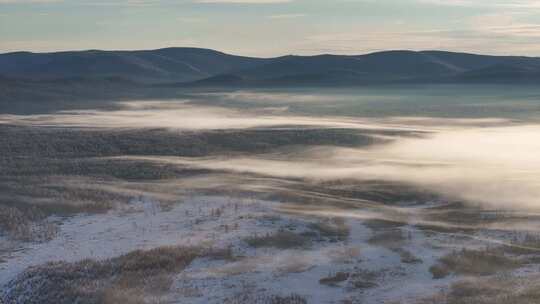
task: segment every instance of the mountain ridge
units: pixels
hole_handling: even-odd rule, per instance
[[[0,54],[0,76],[9,79],[24,79],[34,81],[48,81],[62,79],[122,79],[147,85],[153,85],[177,87],[202,86],[237,86],[354,85],[397,83],[449,82],[496,83],[504,82],[515,83],[540,83],[540,58],[523,56],[502,56],[432,50],[421,51],[393,50],[357,55],[344,55],[324,54],[307,56],[291,55],[269,58],[262,58],[233,55],[210,49],[196,48],[172,47],[152,50],[112,51],[95,50],[54,52],[48,53],[16,52]]]

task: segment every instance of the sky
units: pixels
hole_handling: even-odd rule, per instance
[[[290,54],[309,55],[326,53],[341,54],[359,54],[392,49],[465,51],[472,53],[540,56],[540,1],[536,0],[308,0],[67,0],[0,0],[0,52],[23,51],[44,52],[66,50],[101,49],[150,49],[185,46],[209,48],[240,55],[270,57]]]

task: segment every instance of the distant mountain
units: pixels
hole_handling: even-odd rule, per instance
[[[24,52],[0,54],[0,75],[10,78],[37,81],[74,81],[80,83],[83,78],[86,84],[90,79],[97,79],[118,82],[122,81],[158,85],[158,87],[224,87],[259,86],[322,86],[406,83],[439,83],[443,82],[460,83],[540,83],[540,57],[491,56],[439,51],[388,51],[355,56],[335,55],[301,56],[286,56],[268,59],[236,56],[206,49],[190,48],[167,48],[158,50],[138,51],[89,51],[46,53],[30,53]]]
[[[194,48],[167,48],[158,50],[138,51],[104,51],[96,50],[49,53],[37,53],[21,52],[0,54],[0,75],[12,78],[22,78],[36,80],[46,80],[64,78],[98,78],[113,77],[124,78],[136,81],[154,83],[158,82],[191,81],[209,77],[232,70],[248,68],[265,63],[265,59],[234,56],[211,50]]]
[[[316,56],[289,56],[273,59],[264,64],[227,73],[227,79],[236,78],[235,85],[241,84],[254,86],[271,85],[358,85],[392,83],[473,82],[538,82],[540,78],[540,58],[491,56],[435,51],[414,52],[409,51],[390,51],[357,56],[322,55]],[[197,85],[205,84],[216,85],[217,76],[213,76],[209,82],[199,80],[192,84]]]
[[[540,83],[540,67],[536,66],[531,66],[519,64],[514,64],[502,63],[464,72],[457,76],[462,82],[477,82],[498,83],[502,82],[525,83]]]
[[[80,107],[84,107],[84,103],[98,101],[104,104],[111,100],[118,100],[130,98],[142,98],[146,96],[141,94],[149,90],[143,88],[138,84],[124,79],[114,78],[91,79],[79,78],[75,78],[52,80],[37,80],[11,79],[0,76],[0,113],[28,114],[29,113],[40,113],[62,109],[70,109]]]
[[[540,58],[529,57],[491,56],[439,51],[424,51],[420,52],[406,51],[388,51],[356,56],[328,55],[308,56],[287,56],[271,59],[267,59],[265,63],[230,71],[225,73],[189,83],[175,84],[179,86],[291,86],[313,85],[318,86],[357,85],[404,83],[498,83],[502,82],[515,83],[540,83]]]

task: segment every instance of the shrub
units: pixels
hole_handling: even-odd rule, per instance
[[[58,262],[28,269],[13,281],[9,283],[5,291],[0,297],[6,304],[27,303],[56,303],[60,304],[77,303],[85,304],[104,303],[140,303],[145,294],[169,290],[171,282],[170,276],[180,272],[196,258],[201,256],[216,257],[225,256],[210,249],[175,247],[163,247],[147,251],[138,250],[118,257],[102,261],[86,260],[75,263]]]
[[[350,274],[345,272],[338,272],[334,275],[331,275],[327,277],[321,278],[319,281],[320,284],[334,286],[349,279]]]
[[[350,232],[350,228],[346,224],[344,219],[340,218],[334,218],[334,219],[326,221],[314,223],[310,225],[310,228],[318,232],[318,234],[322,237],[340,240],[345,240],[349,236]]]
[[[246,242],[249,246],[257,248],[260,247],[272,247],[282,249],[305,247],[310,244],[310,239],[304,236],[289,231],[281,230],[271,234],[267,234],[263,236],[252,236],[245,239]]]
[[[491,250],[486,250],[482,251],[476,250],[468,250],[464,249],[460,251],[455,251],[439,259],[438,263],[430,268],[430,272],[432,273],[434,278],[442,278],[446,276],[450,273],[469,275],[490,275],[502,271],[511,270],[520,267],[522,263],[512,259],[497,251]]]

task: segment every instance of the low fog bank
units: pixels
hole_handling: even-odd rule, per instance
[[[537,153],[540,149],[540,126],[536,125],[481,128],[472,128],[436,131],[421,137],[401,137],[389,143],[360,148],[325,147],[307,148],[300,152],[296,151],[291,153],[264,155],[256,157],[190,158],[160,157],[138,157],[146,160],[187,165],[209,169],[252,173],[287,178],[302,178],[318,180],[331,180],[348,179],[389,181],[415,185],[451,197],[489,208],[506,209],[540,209],[540,158]]]
[[[488,85],[419,85],[391,86],[372,86],[357,88],[325,89],[316,88],[268,90],[251,90],[211,93],[201,93],[193,95],[193,99],[190,103],[201,105],[216,105],[224,107],[242,109],[265,108],[271,107],[299,115],[319,116],[321,115],[383,118],[403,116],[408,117],[457,118],[474,119],[498,117],[509,120],[519,120],[540,123],[540,89],[532,86],[502,85],[498,86]]]
[[[241,109],[215,106],[195,105],[187,100],[172,101],[139,101],[118,103],[121,109],[117,110],[91,110],[63,111],[52,114],[24,115],[18,115],[0,114],[0,124],[18,125],[40,127],[86,128],[105,128],[109,129],[122,128],[138,129],[143,128],[165,128],[177,130],[205,130],[259,128],[270,127],[317,127],[374,130],[388,130],[418,132],[428,132],[459,127],[482,126],[493,126],[513,123],[512,120],[501,118],[440,118],[413,116],[403,117],[364,117],[352,115],[345,116],[321,115],[297,115],[290,112],[285,108],[275,107],[263,107],[252,109]]]
[[[308,94],[236,92],[226,96],[202,94],[197,100],[123,102],[108,111],[96,109],[21,116],[0,114],[0,285],[4,284],[0,302],[23,300],[43,302],[85,298],[98,300],[111,293],[113,302],[177,301],[206,303],[228,301],[253,302],[305,302],[312,299],[331,302],[342,297],[346,301],[387,302],[395,299],[416,301],[420,295],[449,290],[451,297],[484,290],[487,283],[454,291],[453,282],[497,277],[511,280],[531,280],[539,265],[540,232],[540,125],[533,110],[528,120],[487,111],[480,115],[438,115],[453,104],[422,107],[417,103],[384,102],[354,109],[356,101],[348,97],[327,103],[329,95]],[[306,282],[303,290],[320,292],[306,296],[260,298],[264,295],[297,293],[299,281]],[[515,299],[536,299],[536,285],[514,295]],[[438,293],[430,303],[447,298],[456,303],[460,301]],[[508,300],[508,291],[501,287],[498,295]],[[458,104],[451,114],[469,107]],[[156,283],[145,290],[148,280]],[[374,96],[361,96],[357,98],[371,100]],[[480,102],[472,107],[482,108],[485,103]]]
[[[400,131],[391,134],[375,135],[387,139],[376,145],[350,148],[332,146],[310,147],[279,153],[238,156],[215,156],[203,158],[185,158],[156,155],[150,157],[133,155],[128,157],[160,162],[181,164],[215,170],[228,170],[236,172],[247,172],[278,177],[330,180],[348,179],[389,181],[410,184],[437,192],[444,195],[492,208],[515,209],[529,208],[540,209],[540,156],[540,125],[495,117],[465,118],[445,118],[416,116],[402,117],[373,117],[314,115],[299,116],[279,107],[262,107],[244,110],[214,106],[196,106],[189,99],[175,102],[147,101],[123,103],[122,110],[104,111],[72,111],[53,114],[24,116],[0,115],[0,123],[38,127],[101,128],[163,128],[179,130],[209,130],[263,128],[344,128],[358,130],[371,130]],[[314,95],[295,97],[299,103],[320,102],[321,98]],[[226,98],[257,98],[266,101],[273,98],[239,93]],[[282,94],[281,98],[289,98]]]

